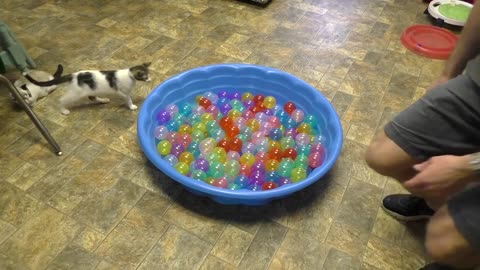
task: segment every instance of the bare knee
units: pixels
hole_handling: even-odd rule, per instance
[[[408,179],[413,176],[415,172],[412,167],[417,161],[405,152],[382,131],[378,134],[375,137],[368,148],[365,157],[366,161],[369,166],[378,173],[383,175],[392,177],[398,180],[403,181]]]

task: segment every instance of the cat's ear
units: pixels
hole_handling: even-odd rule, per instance
[[[145,67],[149,67],[150,66],[152,62],[146,62],[148,63],[144,63],[143,66]]]

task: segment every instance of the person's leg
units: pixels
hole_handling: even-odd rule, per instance
[[[374,138],[366,153],[366,160],[369,166],[379,173],[396,179],[402,182],[408,180],[416,174],[412,166],[431,157],[448,154],[455,155],[464,155],[480,151],[480,87],[473,82],[469,77],[461,75],[445,84],[429,91],[426,95],[399,114]],[[402,195],[395,195],[384,198],[383,207],[390,213],[399,218],[406,220],[413,220],[429,216],[434,213],[421,198]]]
[[[454,195],[448,203],[440,208],[430,220],[427,229],[426,241],[425,243],[427,251],[432,258],[437,262],[459,268],[471,268],[480,265],[480,186],[476,186]]]

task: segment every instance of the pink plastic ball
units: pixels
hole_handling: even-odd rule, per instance
[[[192,141],[192,136],[189,134],[179,134],[180,142],[178,143],[181,143],[186,149],[189,146]]]
[[[197,114],[201,115],[205,113],[205,109],[201,106],[198,106],[198,105],[194,107],[192,111],[193,114]]]
[[[295,138],[297,135],[298,134],[296,129],[294,128],[290,129],[288,129],[285,131],[285,135],[283,136],[287,137],[290,137]]]
[[[260,112],[255,115],[255,119],[256,119],[261,122],[268,121],[269,117],[270,116],[268,116],[264,113],[262,112]]]
[[[208,113],[210,113],[215,117],[213,118],[217,118],[219,113],[219,112],[218,108],[214,105],[210,105],[205,111]]]
[[[245,128],[246,124],[246,119],[242,117],[238,117],[234,119],[234,124],[241,130],[243,130]]]
[[[304,113],[303,111],[299,109],[296,109],[292,112],[291,117],[295,122],[299,123],[303,121],[304,117]]]
[[[169,104],[166,108],[165,110],[170,113],[171,117],[172,117],[177,114],[179,110],[177,105],[173,104]]]
[[[242,117],[246,119],[247,120],[254,118],[255,114],[251,111],[250,110],[246,110],[242,113]]]
[[[302,146],[310,144],[310,139],[311,141],[310,135],[305,133],[299,133],[295,138],[296,143],[298,146]]]
[[[315,144],[313,144],[311,148],[311,153],[317,152],[321,154],[322,158],[325,154],[325,149],[323,145],[319,143]]]
[[[308,158],[309,162],[309,166],[313,168],[317,168],[318,167],[323,163],[323,159],[322,155],[318,152],[314,152],[310,154]]]
[[[277,117],[275,116],[271,116],[269,119],[269,123],[271,123],[273,128],[279,128],[281,124],[281,120]]]
[[[229,183],[227,178],[226,177],[222,177],[217,179],[213,182],[213,184],[214,186],[225,189],[227,188]]]
[[[269,122],[262,122],[260,125],[262,126],[258,130],[264,134],[269,134],[272,129],[273,129],[273,125]]]
[[[257,131],[259,132],[254,132],[251,137],[251,142],[254,144],[258,144],[260,140],[264,139],[265,138],[265,134],[261,132]]]

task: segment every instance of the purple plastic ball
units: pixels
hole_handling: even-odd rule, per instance
[[[171,149],[171,154],[177,157],[177,159],[180,155],[180,154],[184,152],[184,146],[181,144],[174,144]]]
[[[255,184],[262,185],[265,181],[265,174],[259,171],[252,171],[249,177],[250,183],[251,184]]]
[[[219,107],[219,111],[223,114],[225,115],[229,113],[228,112],[232,109],[232,106],[230,104],[226,103],[224,104],[223,104]]]
[[[195,165],[194,168],[198,170],[201,170],[205,172],[209,172],[208,171],[210,167],[208,160],[207,160],[203,158],[200,158],[195,161]]]
[[[229,94],[226,90],[222,90],[218,92],[218,97],[221,98],[228,98]]]
[[[278,185],[281,186],[288,184],[291,184],[292,183],[291,179],[282,177],[281,176],[278,180]]]
[[[251,167],[251,169],[252,175],[254,171],[257,171],[261,173],[261,174],[265,174],[266,171],[265,166],[262,162],[255,162]]]
[[[242,94],[240,92],[236,91],[235,91],[231,93],[230,92],[229,97],[230,99],[234,99],[241,100],[242,96]]]
[[[170,121],[171,117],[171,116],[169,112],[165,110],[161,110],[157,115],[157,119],[159,123],[160,124],[162,125]]]

